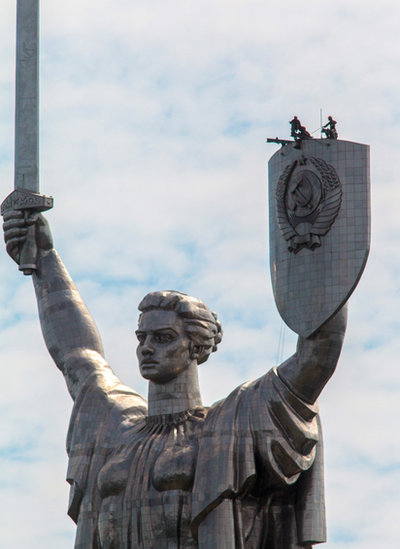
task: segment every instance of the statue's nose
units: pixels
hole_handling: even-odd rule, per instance
[[[148,343],[144,344],[141,351],[142,353],[142,355],[149,355],[154,354],[154,347],[152,346]]]

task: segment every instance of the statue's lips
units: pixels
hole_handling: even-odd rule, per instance
[[[158,363],[157,361],[148,359],[146,359],[141,362],[142,367],[143,366],[148,366],[157,365]]]

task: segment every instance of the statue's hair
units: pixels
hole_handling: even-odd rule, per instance
[[[174,291],[158,291],[147,294],[140,303],[138,307],[142,314],[149,311],[158,309],[176,312],[178,316],[184,320],[185,330],[188,336],[194,344],[201,347],[202,351],[197,361],[198,365],[207,361],[211,352],[217,351],[217,346],[221,342],[223,334],[221,323],[218,321],[216,313],[211,311],[201,300],[180,292]]]

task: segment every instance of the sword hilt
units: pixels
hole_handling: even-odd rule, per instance
[[[2,217],[6,212],[13,210],[18,210],[23,211],[25,220],[27,220],[29,216],[32,212],[40,212],[53,208],[53,198],[49,197],[21,188],[17,188],[5,199],[1,205],[1,213]],[[25,241],[22,245],[20,251],[20,259],[19,270],[26,275],[30,275],[37,269],[36,262],[37,250],[35,230],[35,224],[29,226]]]
[[[37,251],[35,228],[35,223],[34,225],[29,226],[25,241],[22,245],[20,251],[20,256],[19,271],[22,271],[24,275],[32,275],[33,271],[37,269],[36,263]],[[25,220],[29,215],[29,210],[24,212]]]

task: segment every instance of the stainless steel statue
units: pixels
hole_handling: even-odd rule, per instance
[[[209,408],[202,407],[196,367],[206,361],[221,341],[222,329],[215,313],[199,300],[181,293],[168,291],[149,293],[140,304],[137,355],[142,376],[149,380],[148,403],[136,392],[122,384],[105,361],[101,341],[94,322],[55,249],[47,222],[39,213],[26,222],[22,212],[12,211],[3,215],[8,254],[18,263],[29,225],[35,225],[38,254],[36,259],[38,270],[33,275],[42,329],[48,350],[64,376],[74,403],[67,443],[69,462],[67,479],[71,486],[69,514],[77,523],[76,549],[129,549],[193,548],[210,549],[258,548],[293,549],[325,541],[325,528],[322,445],[316,399],[334,371],[340,354],[346,325],[346,312],[343,308],[310,338],[299,338],[297,353],[278,368],[271,370],[259,379],[242,384],[224,400]]]
[[[285,145],[285,154],[273,158],[270,181],[272,192],[272,272],[276,299],[281,314],[300,335],[296,353],[282,365],[254,381],[244,383],[223,400],[208,408],[203,407],[199,389],[197,367],[207,360],[222,340],[222,329],[216,315],[201,300],[173,291],[149,293],[140,304],[137,353],[141,375],[149,381],[148,401],[120,381],[105,360],[101,340],[93,320],[55,249],[47,221],[39,212],[52,206],[52,199],[38,195],[37,68],[37,0],[18,0],[20,52],[17,69],[21,85],[17,86],[16,167],[16,189],[2,205],[7,252],[26,274],[32,274],[38,303],[41,326],[48,350],[62,373],[74,402],[67,442],[69,461],[67,479],[71,486],[69,514],[77,524],[76,549],[310,549],[312,545],[326,540],[323,472],[322,437],[316,400],[337,366],[346,327],[346,301],[362,272],[365,250],[357,247],[356,261],[349,261],[347,274],[357,275],[352,282],[336,270],[351,259],[351,243],[360,243],[360,238],[347,239],[345,254],[334,256],[344,233],[340,219],[351,220],[352,198],[346,188],[346,173],[332,179],[328,174],[332,161],[340,164],[339,141],[335,140],[337,157],[324,160],[300,143]],[[306,285],[308,266],[317,265],[310,275],[312,280],[336,273],[343,291],[328,299],[330,280]],[[316,232],[314,213],[324,216],[333,200],[335,211],[328,213],[329,224]]]

